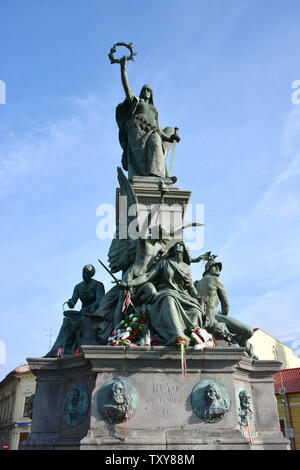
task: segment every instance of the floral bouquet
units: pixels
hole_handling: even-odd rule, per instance
[[[108,345],[116,345],[133,346],[138,339],[141,333],[144,329],[146,322],[146,314],[132,313],[119,323],[108,339]]]
[[[194,349],[198,349],[196,350],[202,349],[206,347],[215,347],[216,344],[211,334],[207,332],[208,331],[203,328],[197,327],[194,327],[194,326],[190,328],[191,344],[194,345]]]

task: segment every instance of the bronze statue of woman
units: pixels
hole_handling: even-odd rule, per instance
[[[117,106],[116,111],[116,118],[119,128],[119,138],[120,144],[123,150],[122,163],[124,170],[128,171],[128,177],[130,181],[135,176],[151,176],[163,178],[168,178],[168,173],[166,167],[165,160],[168,152],[173,142],[179,142],[180,138],[175,131],[174,128],[168,127],[163,130],[159,125],[158,118],[158,112],[154,105],[152,88],[148,85],[143,86],[138,97],[134,95],[130,87],[126,71],[127,56],[123,56],[119,61],[121,69],[121,79],[126,97],[125,101]],[[170,183],[176,181],[177,177],[170,177]]]
[[[153,331],[153,333],[159,335],[161,345],[173,345],[179,337],[185,339],[189,344],[189,329],[196,326],[203,327],[205,320],[205,315],[202,307],[199,302],[199,298],[196,290],[193,285],[190,268],[191,259],[187,248],[184,242],[179,241],[169,249],[167,254],[148,272],[140,275],[127,284],[123,281],[120,283],[123,287],[136,288],[147,284],[152,297],[150,303],[147,303],[147,310],[149,315],[150,327]]]

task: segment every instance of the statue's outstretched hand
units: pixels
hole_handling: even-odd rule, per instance
[[[129,284],[122,280],[118,280],[120,281],[117,281],[117,284],[120,289],[127,291],[132,290],[132,288]]]
[[[125,68],[127,60],[127,57],[124,55],[120,60],[120,66],[124,68]]]
[[[69,308],[73,309],[75,305],[74,304],[71,300],[69,300],[66,302]]]
[[[218,311],[218,315],[227,316],[228,314],[228,312],[224,312],[222,309],[222,311]]]
[[[178,143],[181,139],[177,133],[173,133],[175,134],[172,134],[170,138],[170,142],[174,143],[172,142],[176,141]]]

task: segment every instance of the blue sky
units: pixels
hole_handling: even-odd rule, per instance
[[[290,345],[300,344],[300,329],[298,299],[300,275],[300,174],[300,106],[292,102],[292,82],[299,80],[300,6],[298,0],[157,0],[144,4],[135,0],[107,2],[100,0],[12,0],[0,3],[0,79],[6,83],[6,104],[0,104],[0,133],[1,275],[0,340],[6,344],[6,364],[0,364],[0,378],[29,357],[40,357],[48,351],[48,327],[58,331],[62,320],[62,303],[71,296],[74,285],[81,280],[81,268],[88,263],[96,265],[96,279],[102,280],[108,290],[111,285],[109,277],[97,263],[98,257],[105,261],[110,241],[97,239],[96,228],[100,218],[95,214],[100,203],[114,204],[117,181],[116,167],[120,164],[121,153],[114,109],[124,98],[118,65],[110,65],[107,55],[112,45],[117,41],[133,42],[138,55],[127,67],[131,87],[136,94],[145,82],[152,85],[161,126],[178,126],[181,142],[177,145],[173,172],[178,178],[178,188],[192,191],[191,204],[204,204],[205,216],[204,244],[200,252],[211,250],[223,263],[222,277],[230,302],[230,314]],[[203,264],[192,265],[193,280],[202,278]]]

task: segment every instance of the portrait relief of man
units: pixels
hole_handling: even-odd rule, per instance
[[[220,418],[223,418],[225,414],[228,410],[228,404],[225,399],[221,397],[220,391],[215,384],[209,383],[204,390],[204,395],[206,403],[206,406],[203,413],[204,418],[208,421],[213,421]]]
[[[111,423],[118,423],[124,421],[127,413],[131,412],[131,406],[130,408],[128,397],[127,398],[125,387],[121,380],[114,380],[110,386],[109,395],[109,402],[104,404],[101,412],[106,419]]]
[[[192,406],[195,413],[202,421],[209,423],[213,423],[221,420],[227,415],[231,407],[231,398],[228,389],[221,383],[211,379],[207,379],[198,383],[194,388],[192,392]]]
[[[88,394],[86,390],[79,386],[71,388],[67,394],[64,403],[64,416],[67,423],[71,426],[77,426],[82,422],[86,415],[88,408]]]
[[[239,403],[238,415],[239,417],[239,423],[243,426],[247,426],[248,422],[252,419],[251,400],[250,397],[245,389],[241,389],[238,395]]]

